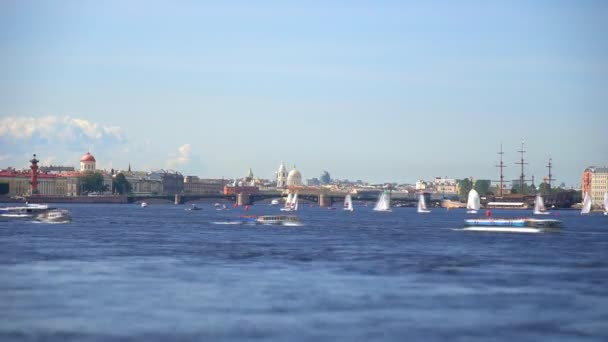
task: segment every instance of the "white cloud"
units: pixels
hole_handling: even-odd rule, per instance
[[[81,142],[85,140],[92,142],[101,141],[115,141],[120,142],[124,140],[124,136],[120,127],[105,126],[101,124],[78,118],[73,118],[69,116],[47,116],[43,117],[6,117],[0,119],[0,138],[7,138],[17,140],[24,140],[39,139],[47,141],[74,141]]]
[[[183,145],[178,148],[178,154],[177,158],[173,159],[168,162],[169,167],[175,167],[186,164],[186,163],[190,161],[191,149],[191,145],[187,143]]]

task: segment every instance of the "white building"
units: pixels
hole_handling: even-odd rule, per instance
[[[415,186],[415,190],[425,190],[427,185],[425,181],[423,180],[417,180]]]
[[[91,155],[89,151],[80,159],[80,170],[81,172],[90,171],[95,171],[96,169],[96,160],[93,155]]]
[[[286,168],[283,163],[282,161],[281,164],[277,172],[277,187],[284,187],[287,185],[287,181],[288,175]]]
[[[294,167],[289,173],[287,177],[287,186],[301,186],[303,185],[302,180],[302,176],[300,172]]]

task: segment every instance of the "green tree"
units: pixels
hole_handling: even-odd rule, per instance
[[[104,186],[103,177],[102,173],[96,172],[88,172],[80,178],[83,193],[84,192],[102,192],[107,190],[107,186]]]
[[[539,185],[538,189],[541,194],[549,194],[553,192],[551,188],[550,188],[548,183],[547,183],[544,182]]]
[[[128,181],[124,175],[124,174],[120,173],[119,174],[118,173],[113,181],[113,186],[115,190],[116,191],[120,194],[126,194],[130,192],[131,192],[132,188],[131,184]]]
[[[459,197],[462,199],[466,199],[468,196],[469,191],[473,188],[473,184],[469,178],[466,178],[458,181],[459,193]]]
[[[489,180],[476,180],[474,185],[474,189],[477,191],[480,196],[484,196],[488,193],[491,183],[491,181]]]
[[[512,187],[514,188],[511,188],[510,193],[513,194],[518,194],[519,192],[517,188],[516,187]]]

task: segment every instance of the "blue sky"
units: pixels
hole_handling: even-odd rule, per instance
[[[515,161],[522,137],[527,142],[528,173],[542,178],[549,155],[554,159],[557,181],[576,185],[585,166],[608,164],[608,35],[608,3],[600,1],[310,1],[215,1],[2,1],[0,7],[0,166],[25,166],[27,157],[36,151],[43,161],[74,165],[89,148],[102,167],[150,169],[170,168],[205,177],[241,177],[251,167],[257,176],[270,178],[281,161],[302,171],[304,178],[318,177],[324,169],[339,178],[408,182],[437,176],[497,179],[496,153],[502,141],[505,150],[506,178],[515,179],[519,174]]]

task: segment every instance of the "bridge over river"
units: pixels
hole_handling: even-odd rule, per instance
[[[252,205],[258,202],[269,202],[274,199],[283,199],[288,193],[281,191],[263,191],[257,193],[217,194],[185,194],[165,195],[143,196],[128,196],[128,202],[132,203],[137,202],[153,200],[161,200],[173,202],[176,204],[184,204],[189,202],[202,201],[226,201],[242,205]],[[322,207],[330,207],[335,203],[343,203],[345,197],[348,192],[308,190],[297,190],[299,200],[315,203]],[[392,206],[414,206],[418,199],[418,194],[412,193],[393,192],[391,195],[391,202]],[[368,192],[351,194],[353,200],[367,202],[376,202],[381,192]],[[432,200],[429,194],[425,194],[426,201],[432,205],[438,204],[439,200]]]

